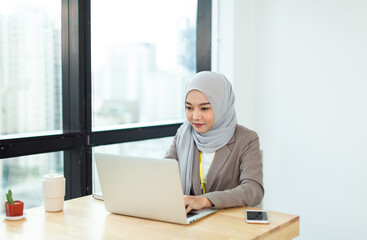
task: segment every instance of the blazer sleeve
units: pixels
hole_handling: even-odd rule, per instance
[[[241,143],[241,147],[239,151],[240,162],[239,167],[240,174],[239,185],[231,189],[220,191],[215,191],[207,193],[204,195],[213,203],[214,207],[218,209],[230,207],[243,206],[255,206],[259,204],[263,198],[264,194],[261,155],[259,144],[259,137],[253,130],[249,139],[243,138]]]

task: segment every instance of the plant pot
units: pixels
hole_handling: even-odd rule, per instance
[[[10,217],[21,216],[23,215],[24,203],[21,201],[17,200],[13,202],[15,203],[14,204],[10,204],[7,202],[5,202],[5,206],[6,216]]]

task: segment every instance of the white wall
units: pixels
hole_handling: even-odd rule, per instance
[[[367,85],[367,1],[347,0],[219,0],[219,36],[217,70],[232,77],[237,99],[238,122],[257,131],[264,151],[264,173],[265,191],[264,208],[300,215],[301,221],[301,233],[299,239],[367,239],[367,173]],[[222,53],[230,52],[228,60]],[[233,25],[234,29],[228,33]]]

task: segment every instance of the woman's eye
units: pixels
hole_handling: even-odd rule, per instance
[[[192,108],[187,106],[185,107],[187,110],[191,110]]]
[[[209,110],[209,108],[202,108],[203,111],[205,111]]]

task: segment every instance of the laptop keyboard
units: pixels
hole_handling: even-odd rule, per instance
[[[195,212],[189,211],[191,212],[187,213],[187,218],[189,218],[198,214],[199,213]]]

